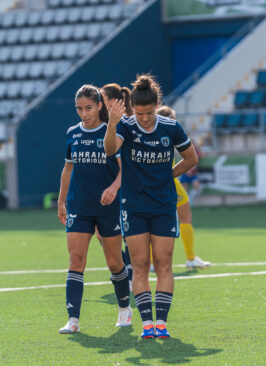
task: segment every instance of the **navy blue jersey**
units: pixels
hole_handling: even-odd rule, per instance
[[[104,148],[103,141],[107,127],[106,123],[103,123],[98,127],[94,129],[85,129],[81,122],[75,126],[69,128],[67,132],[66,153],[66,162],[73,163],[73,167],[67,199],[67,209],[68,213],[86,216],[110,215],[119,214],[119,201],[118,194],[112,205],[102,206],[100,202],[103,191],[114,182],[119,172],[119,167],[115,156],[107,157]]]
[[[174,146],[180,152],[185,150],[192,144],[180,124],[176,121],[162,116],[156,115],[156,122],[153,130],[148,132],[140,126],[135,116],[133,116],[127,119],[123,118],[117,126],[117,134],[123,141],[121,149],[122,173],[121,196],[121,209],[134,213],[142,212],[151,213],[162,213],[176,209],[177,195],[172,172],[172,165],[174,153]]]

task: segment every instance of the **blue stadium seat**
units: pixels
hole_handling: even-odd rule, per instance
[[[46,38],[47,28],[45,27],[36,27],[35,29],[34,27],[33,37],[33,41],[37,43],[39,43],[43,42]]]
[[[247,108],[249,104],[249,99],[250,93],[247,91],[237,91],[235,95],[234,102],[235,108],[239,109],[243,108]]]
[[[243,128],[247,131],[252,131],[257,130],[257,129],[259,126],[259,115],[256,113],[248,113],[243,116]]]
[[[52,49],[52,45],[48,43],[44,43],[40,45],[39,48],[38,52],[37,57],[39,60],[46,60],[50,58],[51,57]]]
[[[72,25],[65,25],[61,27],[59,36],[59,40],[64,41],[72,40],[71,39],[74,32],[74,26]]]
[[[29,77],[32,79],[40,79],[43,75],[43,71],[44,63],[42,62],[34,62],[33,64],[32,62],[29,72]]]
[[[82,22],[86,22],[86,23],[91,21],[94,20],[95,14],[95,7],[87,7],[83,9],[81,17]]]
[[[118,21],[119,20],[123,17],[123,12],[124,8],[123,4],[116,4],[114,5],[109,7],[109,19],[114,21]]]
[[[23,27],[27,26],[28,22],[29,13],[25,11],[22,11],[18,12],[15,18],[15,26],[18,27]]]
[[[86,0],[76,0],[75,3],[76,6],[82,6],[87,5],[88,1]]]
[[[59,26],[51,26],[47,28],[46,39],[47,42],[54,42],[58,41],[61,27]]]
[[[104,21],[108,19],[109,15],[109,7],[107,6],[98,6],[96,7],[95,16],[95,20],[98,21]]]
[[[76,42],[71,42],[66,45],[64,54],[65,58],[69,59],[76,58],[78,53],[79,44]]]
[[[15,46],[11,48],[11,47],[8,48],[10,53],[10,57],[11,61],[18,62],[18,61],[22,61],[24,57],[25,51],[26,53],[26,48],[22,46]],[[12,53],[11,51],[12,49]]]
[[[87,30],[87,25],[85,24],[82,24],[74,26],[73,37],[73,39],[79,41],[77,40],[82,40],[86,38]]]
[[[63,75],[71,66],[71,62],[69,61],[66,60],[59,62],[58,61],[56,71],[56,75],[59,76]]]
[[[33,92],[33,96],[37,96],[41,94],[42,93],[47,90],[48,85],[47,81],[43,80],[38,80],[40,81],[35,81],[34,83]]]
[[[87,29],[87,35],[88,39],[95,40],[99,39],[101,36],[101,24],[99,23],[93,23],[88,25],[90,26]]]
[[[4,99],[6,96],[8,87],[8,83],[4,82],[0,82],[0,99]]]
[[[93,47],[94,45],[94,43],[92,42],[88,42],[88,41],[86,42],[80,42],[79,47],[79,56],[81,57],[89,53]]]
[[[26,99],[28,98],[32,98],[34,95],[35,82],[33,81],[26,81],[22,83],[20,93],[21,97]]]
[[[0,30],[0,45],[4,44],[6,40],[6,33],[8,33],[4,30]]]
[[[67,18],[67,22],[70,23],[79,23],[81,19],[82,11],[83,10],[79,7],[75,8],[70,8],[68,12]]]
[[[19,34],[19,43],[25,44],[26,43],[30,43],[32,41],[34,33],[33,28],[21,28]]]
[[[55,8],[60,7],[61,3],[61,0],[48,0],[48,6],[52,8]]]
[[[106,23],[102,23],[102,36],[106,37],[107,36],[111,34],[114,30],[116,28],[116,24],[112,22],[104,22]]]
[[[16,69],[16,65],[13,63],[8,63],[3,66],[2,74],[2,78],[5,80],[10,80],[15,78]]]
[[[41,24],[41,17],[42,13],[38,11],[33,11],[35,12],[30,12],[28,18],[28,22],[29,26],[35,26]]]
[[[0,116],[1,118],[5,117],[8,118],[6,117],[11,117],[12,112],[13,108],[13,103],[10,101],[4,101],[0,103]]]
[[[260,70],[257,75],[257,85],[260,87],[264,87],[262,88],[266,87],[266,70]]]
[[[74,5],[75,4],[75,0],[61,0],[61,5],[64,7],[70,7]]]
[[[15,28],[14,29],[8,30],[6,34],[6,43],[9,45],[15,44],[17,43],[19,39],[19,36],[20,30]]]
[[[213,118],[213,125],[215,129],[220,130],[224,130],[227,126],[227,121],[228,115],[226,114],[215,114]]]
[[[263,90],[256,90],[250,94],[250,99],[249,104],[250,108],[256,108],[265,106],[265,91]]]
[[[50,79],[55,77],[57,68],[58,67],[58,63],[55,61],[47,61],[49,62],[45,62],[43,68],[43,73],[44,77]]]
[[[28,77],[30,69],[30,63],[18,63],[16,69],[16,79],[26,79]]]
[[[2,26],[3,28],[7,28],[14,27],[15,25],[15,13],[11,12],[8,12],[4,14],[2,18]]]
[[[24,54],[23,56],[25,60],[29,61],[33,61],[34,60],[38,57],[39,53],[39,46],[37,45],[27,45],[24,49],[23,47]]]
[[[227,123],[227,127],[229,128],[231,132],[239,132],[242,125],[242,114],[238,113],[233,113],[228,115]]]
[[[54,19],[55,15],[55,11],[53,10],[47,9],[49,10],[46,10],[42,13],[41,18],[41,24],[44,25],[49,25],[53,24]]]
[[[51,57],[53,60],[62,59],[64,56],[65,47],[66,47],[65,43],[56,43],[52,45],[52,48]]]
[[[21,82],[10,82],[8,85],[7,93],[7,97],[11,99],[13,99],[18,98],[21,92],[22,88]]]
[[[62,24],[66,23],[68,13],[67,9],[58,9],[57,11],[56,9],[55,16],[54,20],[55,24]]]

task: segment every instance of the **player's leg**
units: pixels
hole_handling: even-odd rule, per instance
[[[152,311],[152,298],[151,291],[148,279],[150,266],[150,232],[139,234],[126,237],[130,253],[131,261],[133,269],[133,289],[135,300],[137,306],[142,320],[143,330],[141,337],[144,338],[154,338],[154,327]]]
[[[111,273],[111,280],[113,284],[118,303],[119,309],[118,320],[115,326],[127,326],[131,325],[132,312],[129,303],[129,296],[130,292],[129,285],[128,271],[122,259],[122,238],[119,224],[119,216],[106,216],[104,217],[97,217],[97,225],[101,237],[104,253],[108,267]]]

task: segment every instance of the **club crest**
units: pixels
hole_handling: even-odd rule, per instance
[[[168,137],[162,137],[161,140],[162,145],[166,147],[168,147],[170,142]]]
[[[104,142],[103,139],[98,139],[97,142],[97,147],[102,148],[104,146]]]

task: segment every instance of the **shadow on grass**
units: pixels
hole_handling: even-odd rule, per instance
[[[70,336],[68,341],[79,343],[82,347],[98,349],[99,354],[115,354],[120,355],[118,361],[123,362],[121,355],[122,352],[130,350],[138,352],[140,354],[135,356],[135,353],[130,357],[125,358],[126,361],[135,365],[142,365],[144,360],[150,360],[150,364],[158,363],[159,364],[178,364],[190,362],[192,358],[199,357],[204,357],[211,356],[223,350],[212,348],[197,349],[193,344],[185,344],[180,339],[172,338],[165,340],[148,339],[144,340],[137,336],[131,334],[134,330],[130,327],[125,328],[121,328],[115,333],[108,338],[91,336],[83,333],[77,333]]]

